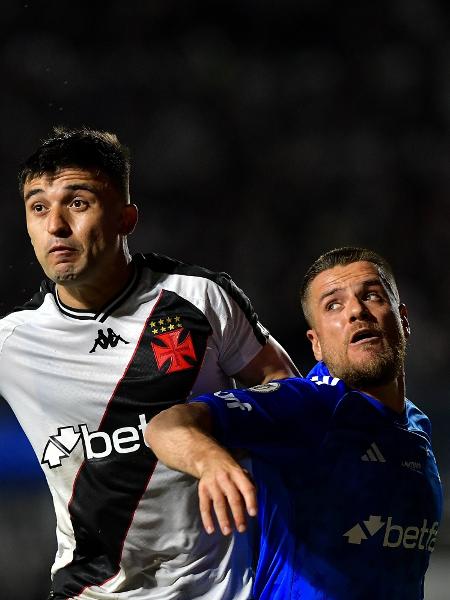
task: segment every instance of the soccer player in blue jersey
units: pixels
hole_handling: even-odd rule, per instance
[[[233,520],[238,531],[245,531],[245,513],[258,516],[260,539],[254,594],[258,599],[347,600],[418,600],[424,598],[424,577],[436,539],[442,507],[442,495],[440,481],[430,442],[430,420],[405,395],[404,356],[410,330],[405,305],[401,303],[392,270],[383,258],[370,250],[359,248],[340,248],[323,254],[307,271],[301,291],[302,308],[310,327],[307,334],[318,363],[306,378],[290,378],[243,390],[234,390],[201,396],[191,404],[173,407],[152,419],[145,436],[156,454],[170,467],[190,473],[199,479],[200,506],[205,527],[211,533],[214,529],[213,512],[223,533],[230,534]],[[249,449],[254,459],[253,481],[224,447]]]

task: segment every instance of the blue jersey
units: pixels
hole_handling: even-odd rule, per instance
[[[254,589],[255,597],[261,600],[418,600],[423,598],[424,576],[435,541],[442,510],[442,491],[430,440],[430,424],[428,418],[408,400],[403,414],[395,413],[370,396],[348,388],[341,380],[331,377],[324,363],[319,363],[306,378],[294,378],[253,387],[248,390],[234,390],[198,397],[197,401],[206,402],[212,410],[216,438],[227,447],[241,447],[250,450],[254,458],[254,476],[258,487],[259,519],[261,533],[260,550]]]

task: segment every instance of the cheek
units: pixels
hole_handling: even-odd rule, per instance
[[[117,233],[107,226],[102,226],[102,224],[95,224],[97,225],[84,230],[81,237],[79,239],[89,254],[95,255],[108,254],[116,251],[116,241],[118,238]]]
[[[324,351],[336,349],[342,346],[345,340],[344,323],[341,319],[335,317],[326,319],[322,322],[319,334],[320,341],[322,348]]]
[[[26,227],[28,235],[33,245],[34,245],[34,241],[35,233],[33,228],[27,217],[26,220]]]
[[[338,314],[332,314],[325,319],[324,318],[322,330],[324,334],[330,338],[330,340],[334,339],[337,336],[342,335],[342,333],[346,324],[346,320]]]
[[[89,247],[96,244],[97,241],[102,239],[102,228],[99,224],[95,223],[80,221],[72,228],[73,234],[78,240],[80,242],[87,247]]]
[[[37,231],[33,228],[31,227],[27,227],[28,234],[32,245],[35,250],[36,254],[40,254],[39,253],[43,246],[43,242],[41,239],[42,236],[39,235],[39,231]]]
[[[402,324],[400,318],[393,314],[391,314],[389,318],[385,322],[384,327],[387,332],[390,339],[396,340],[402,335],[403,331]]]

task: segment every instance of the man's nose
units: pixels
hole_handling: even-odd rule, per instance
[[[63,209],[58,207],[53,207],[48,216],[47,222],[47,226],[48,232],[52,235],[56,237],[68,237],[71,233],[71,229],[70,225],[64,215]]]
[[[357,296],[353,296],[350,300],[347,307],[349,319],[350,322],[353,322],[357,320],[370,320],[372,316],[365,303]]]

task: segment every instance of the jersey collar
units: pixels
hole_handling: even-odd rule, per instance
[[[391,421],[394,421],[400,425],[407,425],[406,398],[405,399],[405,407],[402,413],[398,413],[383,404],[375,398],[359,390],[350,388],[341,380],[334,378],[331,376],[327,366],[323,361],[318,361],[307,375],[307,379],[314,381],[318,380],[322,383],[326,383],[332,385],[337,385],[349,394],[356,394],[363,397],[367,401],[376,409]]]
[[[96,312],[88,310],[72,308],[63,303],[60,298],[55,283],[52,284],[52,292],[57,306],[62,314],[68,317],[80,320],[94,320],[99,322],[103,322],[129,298],[137,286],[141,270],[137,264],[133,260],[133,272],[130,279],[124,288],[105,305],[100,310]]]

